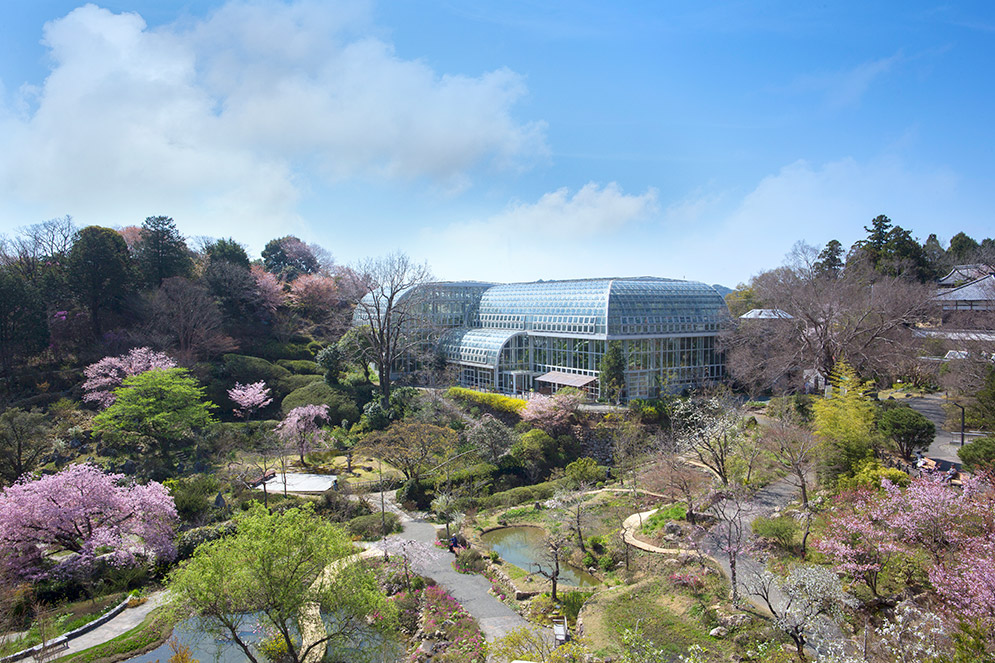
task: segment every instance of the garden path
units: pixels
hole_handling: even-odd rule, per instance
[[[476,619],[489,643],[506,635],[516,627],[527,625],[527,621],[511,608],[489,593],[490,581],[481,575],[458,574],[452,567],[453,558],[445,549],[441,549],[441,554],[420,556],[412,560],[412,568],[420,574],[432,578],[443,587]],[[404,527],[403,537],[434,547],[436,539],[436,527],[426,521],[419,513],[408,514],[397,505],[392,493],[388,492],[383,497],[386,508],[399,516]],[[380,500],[376,493],[370,493],[372,503]]]
[[[167,592],[163,590],[150,594],[146,602],[134,608],[127,608],[107,622],[89,632],[68,641],[68,650],[62,656],[82,651],[101,644],[121,635],[141,624],[149,613],[156,608],[161,606],[167,601]]]

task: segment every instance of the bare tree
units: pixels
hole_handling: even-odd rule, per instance
[[[762,446],[780,466],[787,470],[792,479],[801,492],[803,508],[808,508],[808,478],[817,457],[822,440],[800,425],[787,419],[775,419],[770,427],[764,430],[762,436]]]
[[[745,516],[748,509],[747,497],[744,491],[739,488],[718,493],[712,503],[711,512],[717,521],[713,530],[713,535],[718,545],[719,550],[727,555],[730,570],[731,596],[733,603],[737,603],[739,596],[739,587],[737,573],[737,565],[739,556],[744,550],[746,543],[746,527]]]
[[[363,261],[345,276],[356,281],[348,290],[366,293],[356,303],[355,319],[363,336],[379,376],[381,395],[385,399],[390,396],[391,368],[407,354],[427,339],[424,323],[423,299],[418,287],[427,284],[432,277],[428,265],[415,263],[404,253],[395,253],[382,257]]]
[[[557,602],[557,592],[558,582],[561,572],[561,558],[564,552],[568,539],[568,535],[556,531],[547,533],[543,541],[543,548],[539,555],[539,561],[532,564],[533,571],[548,579],[551,583],[551,598],[553,602]]]
[[[790,319],[743,321],[728,338],[726,346],[730,372],[740,381],[757,389],[801,387],[805,371],[813,371],[825,380],[838,359],[845,357],[861,374],[894,375],[919,345],[912,326],[928,319],[932,311],[932,288],[900,277],[886,276],[858,264],[849,265],[839,276],[828,276],[814,268],[816,254],[813,248],[800,243],[793,254],[791,264],[755,276],[751,283],[757,298],[765,306],[789,314]]]
[[[152,299],[152,329],[160,343],[175,350],[178,357],[187,363],[234,349],[237,344],[223,332],[222,317],[217,305],[205,288],[182,277],[172,277],[164,280]]]
[[[663,485],[668,496],[684,502],[687,508],[687,520],[693,526],[697,524],[698,516],[712,485],[712,479],[707,473],[686,463],[680,456],[671,452],[665,454],[654,471]]]

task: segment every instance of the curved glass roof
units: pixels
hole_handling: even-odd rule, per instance
[[[496,329],[478,329],[457,328],[449,330],[442,335],[438,345],[448,361],[487,366],[492,368],[497,366],[501,351],[505,345],[510,339],[524,332],[516,330]]]
[[[427,317],[427,324],[446,327],[474,325],[478,323],[477,308],[482,293],[492,286],[492,283],[473,281],[460,281],[456,282],[434,282],[403,289],[395,295],[394,301],[399,305],[414,304],[419,314]],[[382,302],[378,307],[375,293],[368,293],[363,298],[362,305],[356,307],[353,314],[353,324],[358,326],[369,323],[368,317],[372,311],[377,316],[385,314],[386,302]],[[416,295],[415,300],[411,302],[412,295]]]
[[[492,286],[482,294],[479,311],[480,324],[487,328],[513,329],[543,333],[606,337],[653,335],[715,331],[728,313],[723,298],[710,286],[703,283],[654,278],[618,278],[524,283]]]

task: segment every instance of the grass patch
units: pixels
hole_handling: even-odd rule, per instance
[[[660,579],[652,579],[610,592],[597,594],[584,605],[585,632],[590,639],[593,651],[599,657],[618,656],[618,634],[628,629],[639,628],[641,633],[657,647],[673,657],[685,653],[691,645],[699,645],[715,657],[724,656],[731,645],[707,635],[710,621],[707,607],[697,607],[699,602],[686,596],[674,593],[668,583]]]
[[[676,503],[665,508],[659,510],[644,521],[641,532],[646,535],[654,536],[665,527],[668,522],[675,521],[681,521],[686,519],[687,511],[686,506],[680,503]]]
[[[83,626],[95,620],[124,599],[125,593],[119,592],[90,600],[78,601],[53,608],[46,619],[45,629],[46,637],[50,640]],[[23,639],[5,643],[0,647],[0,656],[6,656],[42,643],[41,630],[36,619]]]

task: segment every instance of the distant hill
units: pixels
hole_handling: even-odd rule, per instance
[[[733,289],[717,284],[712,284],[712,287],[724,298],[729,293],[733,291]]]

